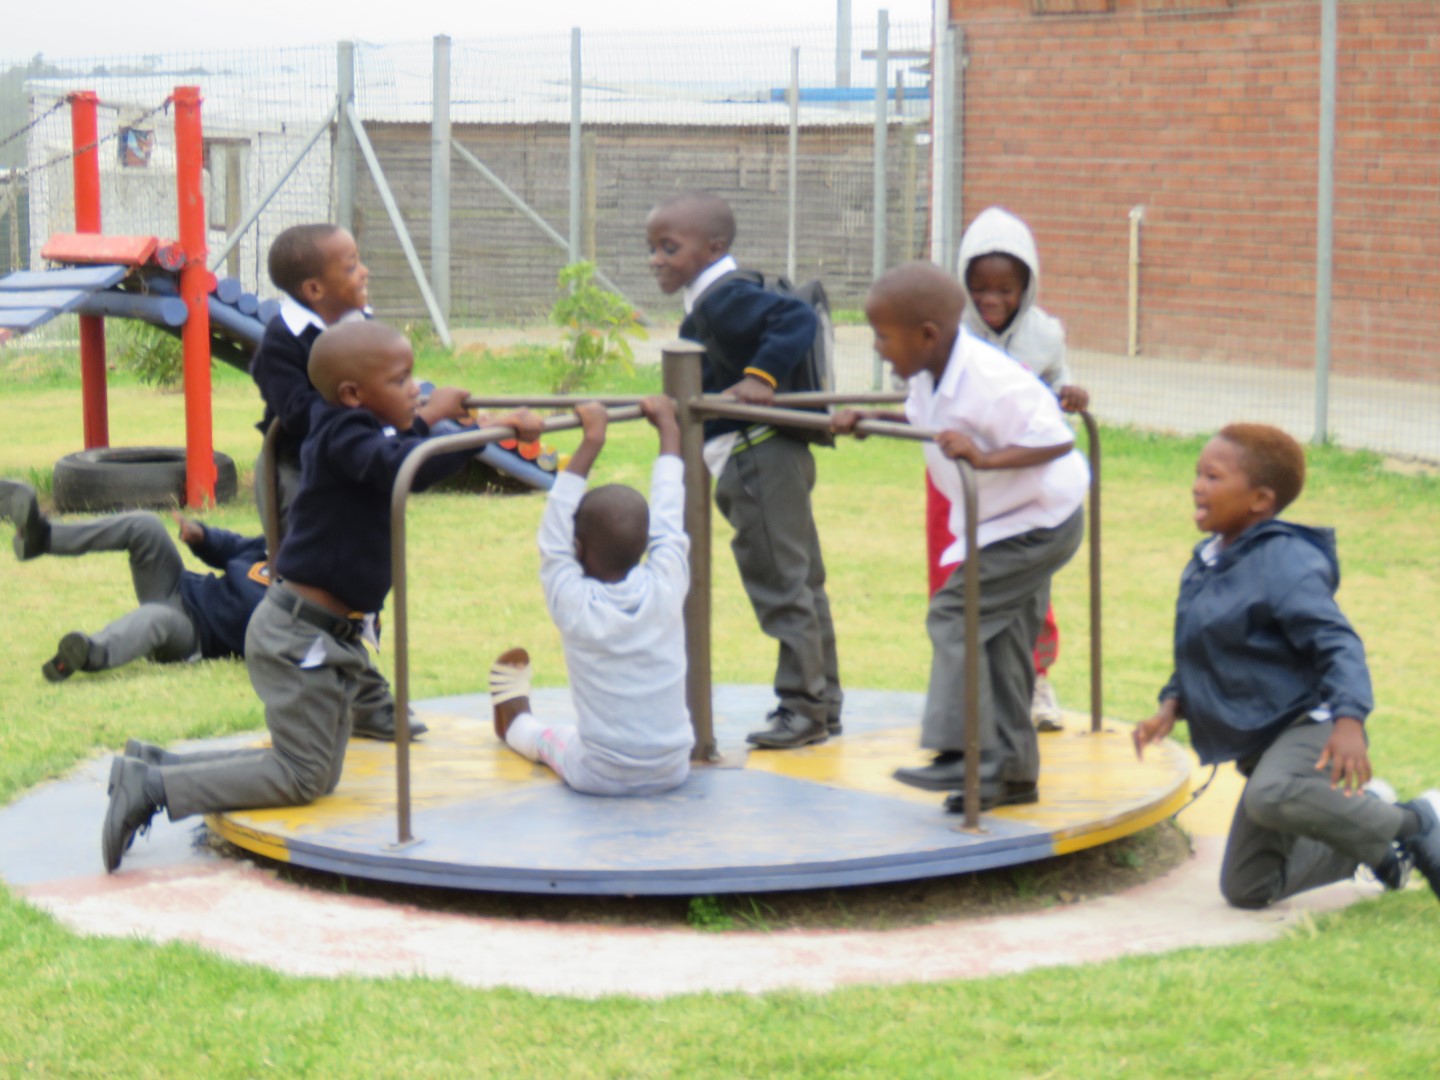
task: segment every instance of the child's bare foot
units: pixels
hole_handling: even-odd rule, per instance
[[[489,674],[489,688],[494,718],[494,727],[498,738],[503,742],[510,725],[517,716],[530,710],[529,694],[531,687],[532,670],[528,653],[524,648],[510,648],[500,655],[492,665]]]

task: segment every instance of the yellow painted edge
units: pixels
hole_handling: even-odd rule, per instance
[[[1190,790],[1189,778],[1166,800],[1115,820],[1105,827],[1093,830],[1080,829],[1072,833],[1056,832],[1052,849],[1055,855],[1067,854],[1105,843],[1138,832],[1175,814],[1186,804]]]
[[[212,814],[205,817],[205,821],[208,827],[229,842],[244,849],[277,861],[291,862],[288,846],[283,839],[238,825],[222,815]]]

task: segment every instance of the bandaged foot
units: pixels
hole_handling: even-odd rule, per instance
[[[529,695],[531,690],[532,670],[528,653],[524,648],[512,648],[501,654],[492,665],[489,671],[489,690],[493,711],[495,732],[500,740],[505,742],[507,732],[514,718],[530,711]]]

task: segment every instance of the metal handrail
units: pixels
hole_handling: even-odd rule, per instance
[[[965,512],[966,556],[963,566],[965,597],[965,704],[966,714],[964,760],[965,779],[963,803],[965,829],[978,830],[980,817],[979,654],[979,605],[980,599],[978,521],[978,493],[974,468],[967,460],[954,459],[960,478]],[[748,405],[714,396],[691,403],[691,411],[699,414],[794,427],[829,430],[830,420],[828,416],[773,407]],[[925,442],[934,441],[939,432],[913,425],[881,420],[860,420],[852,433],[863,436],[878,436]]]
[[[635,404],[643,400],[643,395],[473,395],[465,399],[464,406],[471,409],[529,407],[533,409],[558,408],[570,408],[584,403],[595,402],[609,407]],[[866,404],[899,404],[908,396],[903,392],[886,391],[867,393],[845,393],[821,391],[776,392],[773,405],[794,407]],[[703,396],[706,401],[734,400],[724,395],[711,394]]]
[[[282,426],[277,416],[266,430],[262,443],[262,449],[256,468],[266,481],[262,494],[267,558],[272,561],[277,557],[283,536],[280,520],[279,503],[279,469],[276,449]]]
[[[495,426],[427,440],[407,456],[396,478],[391,502],[392,588],[392,630],[395,652],[393,687],[396,717],[397,847],[413,844],[408,725],[409,687],[408,597],[405,508],[417,471],[434,455],[479,447],[517,435],[512,427]],[[687,520],[708,521],[708,513],[691,519],[691,503],[702,496],[708,512],[709,484],[691,485],[692,465],[698,469],[699,428],[707,415],[828,431],[830,417],[783,406],[877,403],[899,403],[904,393],[848,394],[812,393],[776,394],[774,406],[747,405],[723,395],[676,394],[671,387],[698,386],[698,377],[685,381],[666,369],[666,389],[680,400],[679,414],[685,443]],[[1080,412],[1089,440],[1091,463],[1091,540],[1090,563],[1091,621],[1091,731],[1102,730],[1100,558],[1100,446],[1098,426],[1089,412]],[[697,616],[709,622],[708,574],[698,576],[692,568],[692,594],[702,591],[707,595],[687,599],[686,616],[688,646],[704,643],[704,664],[690,663],[690,698],[701,761],[715,759],[710,709],[694,699],[709,696],[709,628],[691,627]],[[965,661],[966,705],[964,828],[977,830],[980,821],[979,676],[980,650],[967,646]],[[964,565],[966,643],[979,641],[979,599],[978,490],[974,467],[956,458],[965,510],[967,556]],[[594,401],[607,406],[611,422],[640,419],[639,396],[515,395],[468,397],[467,408],[563,408]],[[853,433],[923,442],[935,440],[938,431],[892,421],[861,420]],[[665,350],[666,364],[677,367],[687,358],[698,368],[700,350],[683,342]],[[576,428],[581,422],[572,414],[547,419],[541,429],[546,433]],[[708,561],[709,546],[692,537],[692,562],[701,554]],[[265,453],[273,457],[272,434],[267,434]]]

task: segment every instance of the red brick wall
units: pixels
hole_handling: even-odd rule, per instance
[[[964,72],[963,221],[990,204],[1001,204],[1028,220],[1041,247],[1043,304],[1064,319],[1073,346],[1120,352],[1126,348],[1128,211],[1143,207],[1140,340],[1142,353],[1167,357],[1306,365],[1313,363],[1319,122],[1320,0],[1118,0],[1109,14],[1035,14],[1036,0],[951,0],[951,14],[963,32],[968,65]],[[1440,378],[1440,8],[1433,0],[1340,0],[1332,346],[1335,371]]]

